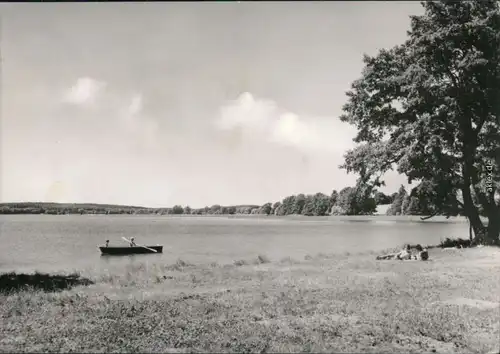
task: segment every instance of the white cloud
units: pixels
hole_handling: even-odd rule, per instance
[[[132,135],[136,141],[135,142],[139,147],[152,149],[157,145],[157,136],[159,127],[157,121],[143,114],[143,96],[139,93],[135,93],[122,111],[121,117],[125,122],[128,133]]]
[[[238,99],[222,108],[220,117],[216,120],[216,126],[223,130],[235,128],[239,126],[245,127],[264,128],[269,122],[277,108],[273,102],[262,100],[255,100],[253,96],[247,92],[240,95]]]
[[[89,77],[80,77],[76,82],[65,94],[63,99],[65,102],[77,105],[87,105],[95,103],[95,102],[99,95],[106,85],[106,83]]]
[[[138,114],[142,111],[143,103],[143,99],[141,94],[135,94],[132,99],[128,107],[128,113],[130,116],[134,116]]]
[[[114,149],[122,149],[126,146],[132,150],[149,149],[153,149],[157,147],[158,141],[157,137],[159,128],[158,122],[152,117],[146,115],[144,111],[144,99],[143,94],[139,91],[126,92],[122,90],[117,90],[112,84],[96,79],[88,77],[81,77],[74,84],[65,94],[62,101],[77,106],[93,109],[91,115],[84,113],[87,126],[94,126],[101,131],[109,131],[119,142]]]
[[[238,99],[222,107],[220,113],[215,122],[216,127],[221,130],[230,131],[234,129],[241,129],[248,135],[262,137],[269,142],[293,147],[305,151],[320,151],[342,153],[353,146],[352,138],[355,134],[355,129],[335,117],[304,117],[291,112],[286,112],[280,109],[274,101],[257,99],[247,92],[242,94]]]
[[[125,121],[127,126],[131,129],[135,129],[142,119],[143,99],[141,94],[136,93],[132,97],[127,99],[116,97],[117,107],[119,111],[119,119]]]

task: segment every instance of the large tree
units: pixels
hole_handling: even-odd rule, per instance
[[[313,216],[315,211],[315,207],[314,202],[315,202],[314,197],[313,195],[307,195],[306,198],[304,205],[302,209],[302,215],[309,216]]]
[[[387,211],[387,215],[402,215],[404,214],[403,205],[405,199],[408,195],[406,190],[404,186],[402,185],[401,184],[400,188],[391,205],[388,209]]]
[[[275,202],[272,207],[271,213],[272,215],[276,215],[278,209],[281,205],[281,202],[277,201],[279,202]]]
[[[405,42],[388,50],[382,50],[374,57],[364,56],[365,67],[361,77],[352,84],[341,120],[357,126],[358,133],[354,140],[360,144],[345,155],[344,167],[349,172],[358,173],[366,183],[380,183],[383,174],[396,166],[399,173],[407,175],[409,183],[419,183],[410,195],[417,196],[420,189],[426,192],[434,209],[434,214],[454,215],[463,214],[469,219],[478,243],[492,243],[498,241],[500,230],[500,205],[494,194],[500,192],[500,99],[500,10],[497,0],[478,1],[444,1],[422,2],[425,14],[411,17],[411,29]],[[488,221],[487,227],[481,219],[478,208],[473,201],[474,192]]]
[[[317,216],[322,216],[326,215],[331,207],[331,197],[328,196],[322,193],[316,193],[313,198],[314,200],[314,215]]]
[[[283,199],[281,207],[278,215],[289,215],[293,214],[294,210],[295,201],[296,197],[294,196],[288,196]]]
[[[337,203],[338,197],[339,194],[338,194],[337,190],[333,190],[330,197],[330,206],[334,206]]]
[[[308,195],[306,196],[304,205],[302,209],[302,215],[311,216],[323,216],[327,214],[330,208],[330,197],[322,193],[317,193],[313,195]]]
[[[409,197],[409,201],[408,205],[405,209],[405,215],[422,215],[423,213],[421,206],[418,199],[415,197]]]
[[[291,214],[295,214],[298,215],[302,214],[302,210],[305,204],[306,200],[306,198],[304,194],[298,194],[295,198]]]
[[[172,209],[172,213],[175,214],[183,214],[184,210],[184,208],[183,207],[179,205],[175,205]]]
[[[372,215],[376,210],[376,201],[371,197],[372,191],[372,187],[365,183],[358,181],[355,187],[344,187],[339,193],[338,199],[335,208],[333,208],[334,214],[349,215]]]
[[[258,209],[257,208],[257,213],[260,214],[269,215],[271,214],[272,206],[272,202],[271,204],[270,202],[263,205]]]
[[[377,205],[382,205],[391,204],[392,202],[391,196],[385,194],[382,192],[378,191],[374,193],[374,198]]]

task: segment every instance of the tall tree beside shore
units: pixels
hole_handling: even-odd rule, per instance
[[[330,197],[330,202],[331,206],[337,205],[336,204],[338,199],[339,193],[338,194],[337,190],[333,190]]]
[[[272,207],[271,214],[272,215],[277,215],[278,209],[281,205],[281,202],[275,202]]]
[[[327,214],[331,206],[330,201],[330,197],[322,193],[317,193],[313,195],[306,195],[305,202],[302,211],[302,215],[309,216],[323,216]]]
[[[314,196],[312,195],[306,195],[304,206],[302,210],[302,215],[309,216],[313,216],[314,214],[315,209],[314,200]]]
[[[422,213],[419,207],[418,199],[415,197],[409,197],[409,200],[408,205],[405,209],[405,215],[422,215]]]
[[[329,211],[331,207],[331,198],[328,196],[322,193],[316,193],[313,197],[314,209],[313,214],[316,216],[322,216],[326,215]]]
[[[301,193],[302,194],[298,194],[295,198],[292,211],[292,214],[296,214],[298,215],[302,214],[302,211],[306,201],[306,199],[305,195]]]
[[[179,205],[175,205],[172,209],[172,214],[182,214],[184,213],[184,209],[183,207]]]
[[[272,207],[272,203],[267,203],[263,205],[258,209],[258,214],[269,215],[271,214]]]
[[[359,182],[355,187],[346,187],[341,190],[336,204],[332,210],[334,214],[341,215],[372,215],[376,210],[376,204],[374,198],[371,197],[371,186]]]
[[[375,203],[376,201],[377,205],[380,205],[391,204],[392,202],[391,196],[389,196],[385,194],[382,192],[379,191],[374,194]]]
[[[354,140],[360,145],[346,153],[343,168],[358,175],[368,183],[379,184],[385,172],[397,166],[398,172],[407,175],[409,183],[423,183],[432,188],[433,193],[427,193],[434,199],[428,201],[433,205],[434,213],[450,216],[461,213],[468,218],[475,235],[475,243],[497,243],[500,232],[500,203],[494,195],[500,193],[500,123],[498,99],[500,79],[500,9],[497,0],[478,1],[443,1],[423,2],[424,15],[411,17],[411,28],[404,43],[391,49],[381,50],[375,57],[365,56],[362,77],[352,84],[341,120],[357,127],[358,133]],[[480,219],[480,210],[473,200],[474,193],[488,220],[488,226]]]
[[[402,215],[404,214],[403,209],[403,204],[408,195],[407,191],[403,185],[401,185],[391,205],[388,209],[387,211],[387,215]]]
[[[295,196],[289,196],[285,198],[284,197],[280,210],[280,214],[278,215],[289,215],[293,214],[295,202]]]
[[[410,195],[407,194],[404,198],[401,207],[401,215],[408,215],[409,210],[408,210],[410,203]]]

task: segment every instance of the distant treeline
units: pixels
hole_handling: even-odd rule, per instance
[[[50,214],[54,215],[77,214],[128,214],[181,215],[272,215],[280,216],[293,215],[315,216],[336,215],[371,215],[375,213],[377,206],[391,204],[387,211],[387,215],[427,215],[431,213],[428,203],[409,195],[402,185],[398,192],[390,195],[357,186],[358,187],[347,187],[338,192],[334,189],[330,195],[319,193],[309,195],[301,194],[289,196],[280,201],[273,203],[269,202],[262,205],[244,205],[228,206],[214,205],[201,208],[192,208],[188,206],[176,205],[170,208],[154,208],[131,206],[100,204],[56,203],[0,203],[0,214]]]
[[[127,206],[104,204],[89,204],[67,203],[53,203],[31,202],[25,202],[21,203],[0,203],[0,214],[50,214],[54,215],[69,214],[125,214],[150,213],[151,208],[131,206]]]
[[[142,214],[169,215],[271,215],[281,216],[290,215],[318,216],[333,215],[372,215],[376,210],[377,205],[394,204],[389,210],[391,215],[406,214],[402,211],[409,202],[402,202],[401,199],[408,199],[406,191],[387,195],[381,192],[364,191],[356,187],[347,187],[338,192],[334,189],[330,195],[319,193],[309,195],[301,194],[289,196],[280,201],[273,203],[269,202],[262,205],[244,205],[228,206],[214,205],[201,208],[194,208],[178,205],[168,208],[151,208],[145,207],[102,204],[56,203],[29,202],[17,203],[0,203],[0,214],[49,214],[54,215],[77,214],[129,214],[133,215]],[[411,207],[412,211],[415,212],[415,206]]]

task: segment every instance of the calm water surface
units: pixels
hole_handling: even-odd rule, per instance
[[[195,263],[213,262],[228,263],[238,259],[251,259],[262,253],[275,260],[288,256],[301,260],[306,254],[357,252],[385,249],[401,245],[406,242],[428,244],[434,244],[446,237],[468,237],[468,224],[462,221],[446,222],[428,222],[392,221],[384,217],[377,217],[367,221],[336,218],[245,218],[199,217],[123,216],[98,216],[0,215],[0,271],[38,271],[106,270],[136,262],[155,262],[174,263],[178,258]],[[110,239],[110,245],[127,245],[120,237],[135,237],[137,243],[146,245],[163,244],[165,253],[156,255],[115,257],[101,256],[97,246],[103,244],[106,239]]]

